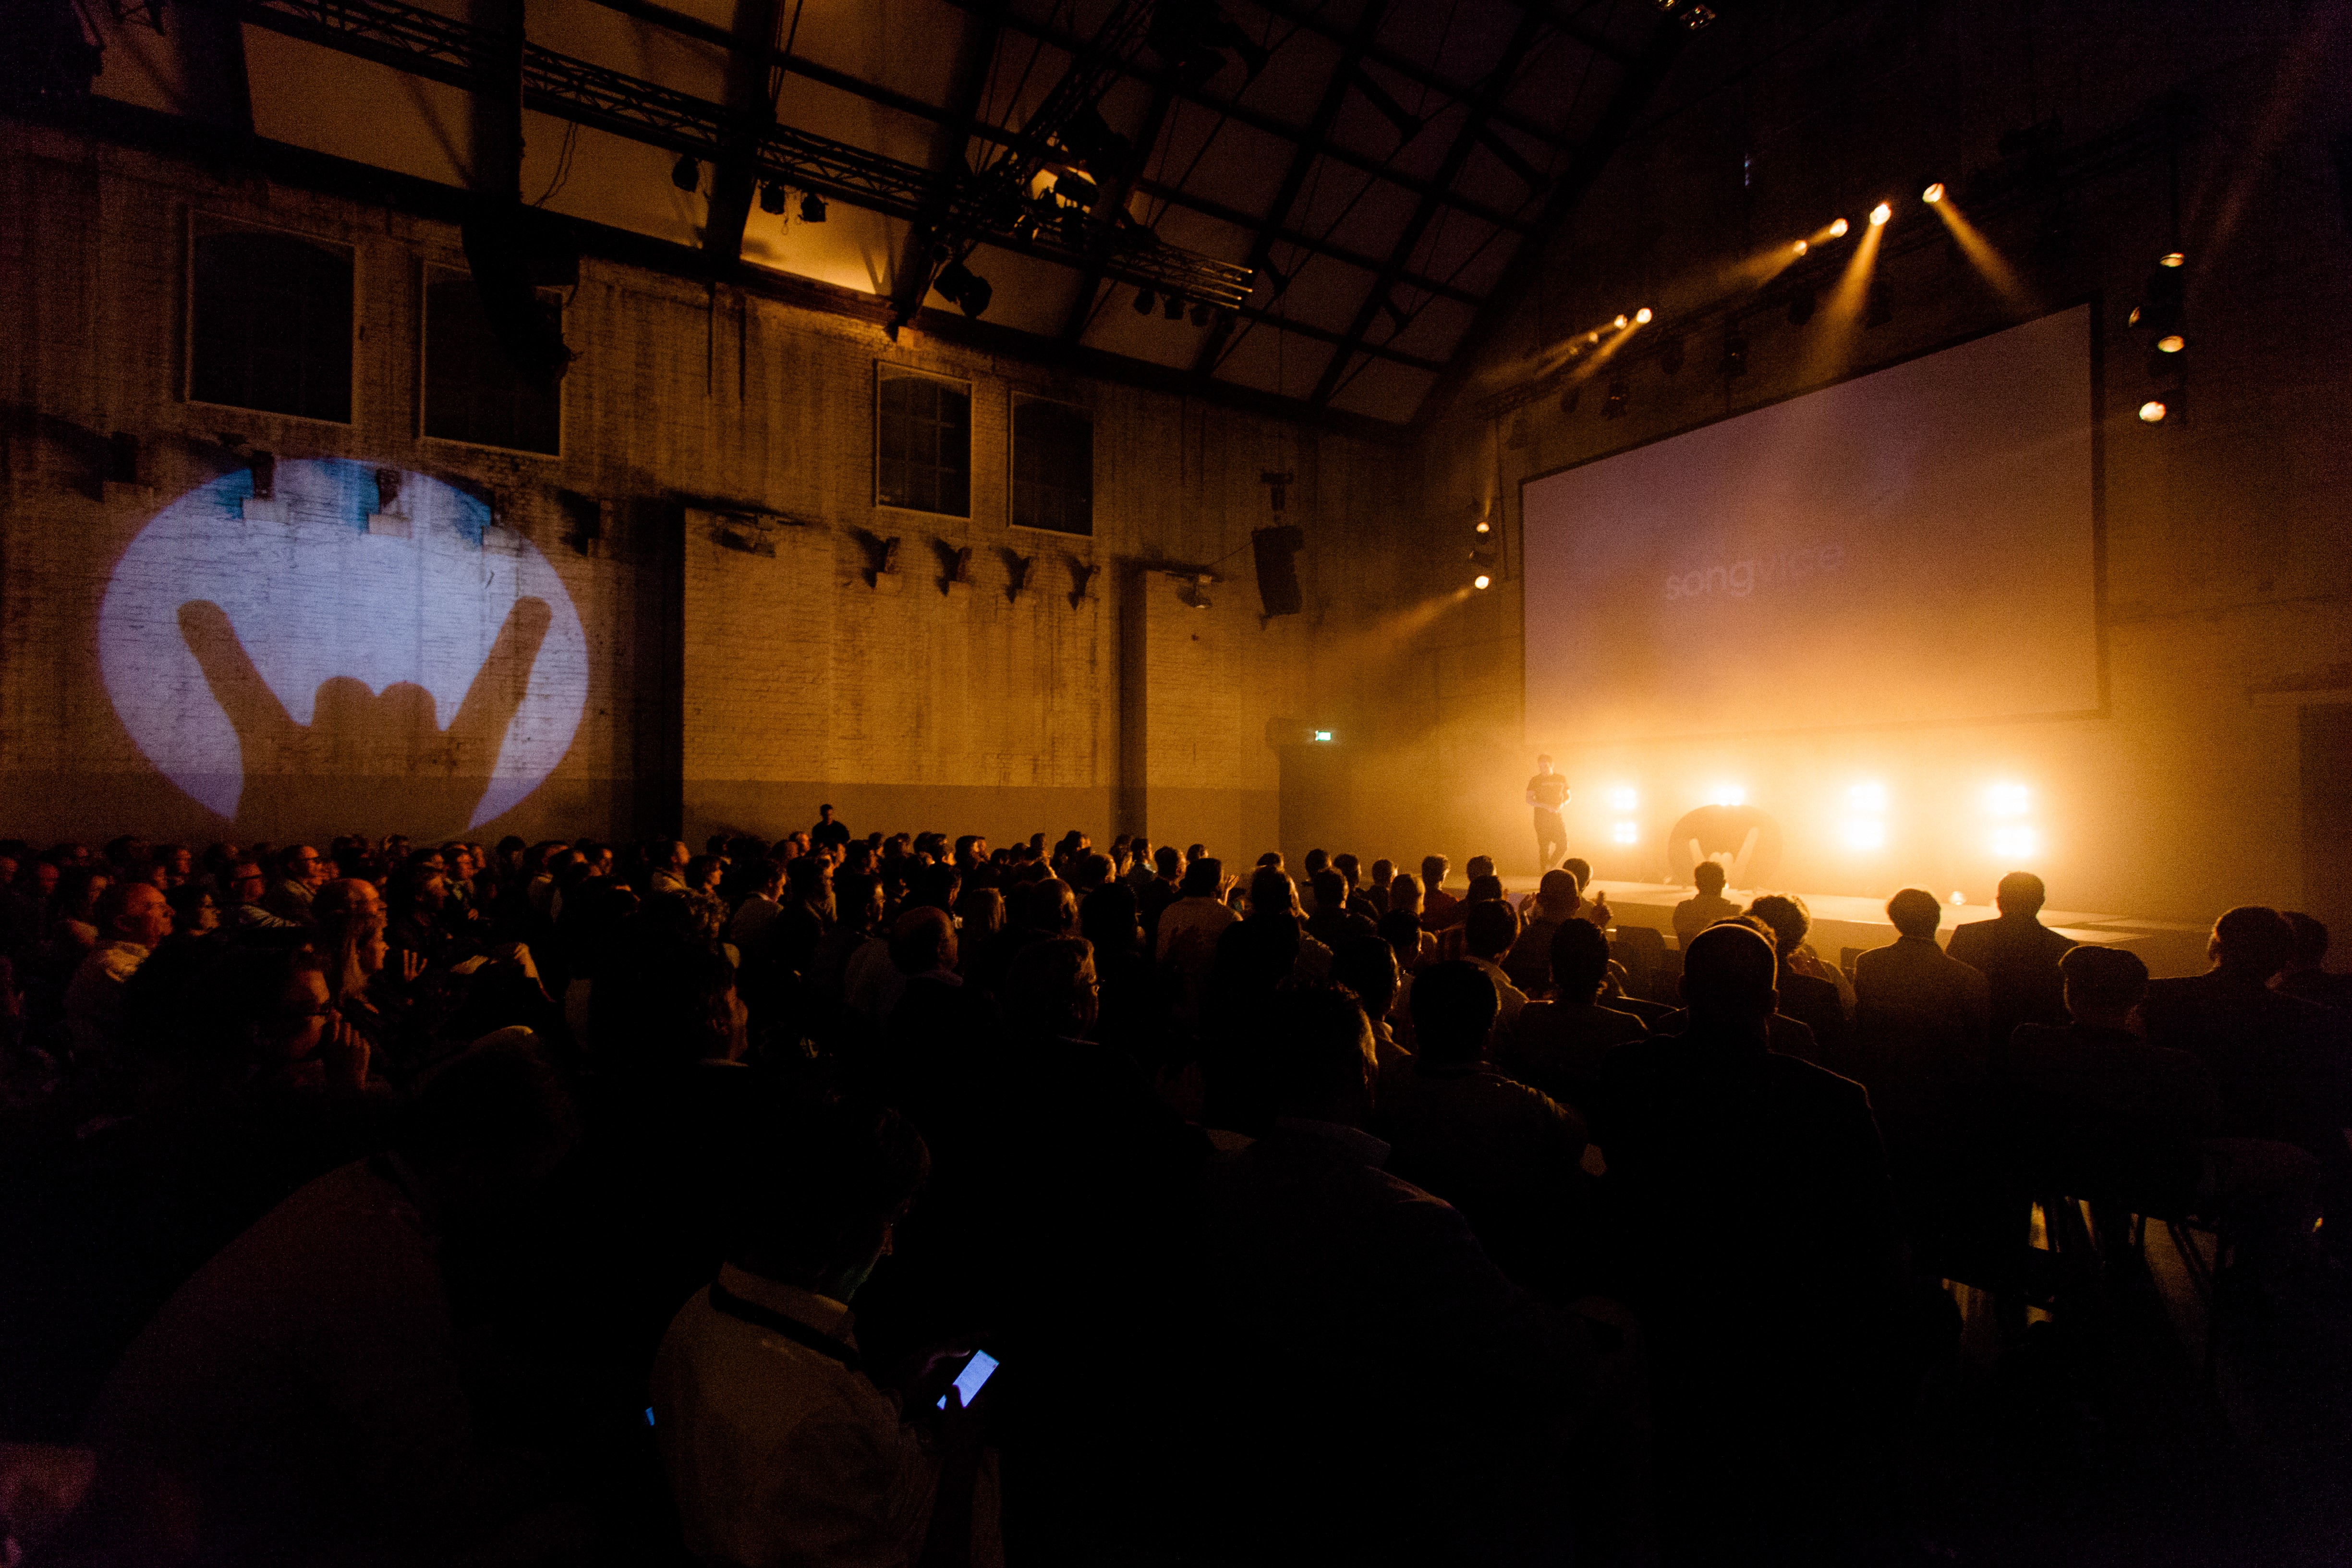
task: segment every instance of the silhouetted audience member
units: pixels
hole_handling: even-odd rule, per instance
[[[1873,1533],[1886,1500],[1885,1441],[1898,1405],[1891,1333],[1899,1321],[1906,1267],[1892,1185],[1867,1097],[1860,1085],[1768,1048],[1778,960],[1768,940],[1743,923],[1702,931],[1685,953],[1685,1033],[1618,1047],[1606,1062],[1592,1127],[1626,1223],[1635,1297],[1650,1335],[1661,1500],[1673,1560],[1698,1563],[1767,1561]]]
[[[1564,1300],[1580,1270],[1570,1253],[1578,1226],[1585,1129],[1582,1118],[1528,1084],[1498,1071],[1486,1059],[1499,1005],[1492,978],[1474,963],[1439,963],[1417,977],[1411,1001],[1417,1050],[1411,1058],[1384,1065],[1376,1088],[1373,1130],[1391,1143],[1392,1173],[1452,1203],[1465,1214],[1490,1256],[1521,1284]]]
[[[1507,1027],[1498,1027],[1492,1054],[1496,1068],[1582,1113],[1591,1105],[1606,1058],[1614,1047],[1644,1038],[1650,1031],[1640,1017],[1599,1004],[1609,964],[1609,944],[1599,930],[1581,921],[1567,920],[1558,926],[1550,941],[1551,996],[1528,1003]]]
[[[1381,1170],[1389,1148],[1370,1131],[1376,1071],[1370,1029],[1353,1000],[1330,993],[1287,993],[1265,1018],[1266,1067],[1276,1117],[1254,1142],[1209,1157],[1201,1175],[1199,1257],[1192,1271],[1192,1330],[1168,1345],[1156,1383],[1170,1419],[1168,1531],[1202,1560],[1240,1563],[1394,1563],[1545,1562],[1564,1556],[1571,1535],[1566,1450],[1591,1402],[1596,1369],[1587,1331],[1515,1286],[1490,1260],[1456,1209]]]
[[[1679,946],[1686,950],[1697,933],[1718,921],[1735,917],[1741,911],[1738,904],[1723,896],[1727,877],[1721,863],[1710,860],[1698,863],[1692,873],[1696,891],[1694,897],[1676,903],[1671,918]]]
[[[1747,912],[1749,919],[1765,926],[1777,952],[1778,1015],[1801,1022],[1810,1031],[1822,1061],[1832,1065],[1843,1058],[1848,1022],[1846,1005],[1835,971],[1814,956],[1804,943],[1811,926],[1809,912],[1800,900],[1785,895],[1766,895],[1754,900]]]
[[[1899,935],[1894,943],[1858,954],[1853,971],[1857,1027],[1882,1039],[1900,1037],[1899,1050],[1916,1058],[1932,1056],[1960,1060],[1980,1071],[1988,1040],[1990,992],[1983,973],[1945,954],[1934,940],[1942,908],[1933,892],[1906,888],[1889,900],[1885,911]]]
[[[530,1050],[501,1047],[454,1062],[427,1089],[393,1152],[342,1167],[303,1186],[196,1272],[150,1322],[116,1367],[84,1425],[111,1501],[93,1508],[131,1561],[249,1563],[371,1561],[387,1552],[447,1562],[514,1521],[541,1491],[530,1468],[490,1448],[478,1426],[459,1337],[450,1272],[510,1241],[522,1200],[561,1161],[574,1137],[570,1106],[551,1070]]]
[[[2056,1025],[2067,1018],[2058,963],[2074,942],[2042,925],[2037,918],[2047,899],[2042,878],[2021,870],[2002,877],[1996,889],[1997,919],[1957,925],[1948,941],[1947,955],[1983,973],[1988,986],[1990,1040],[1995,1044],[2007,1040],[2018,1026],[2029,1023]]]
[[[1543,995],[1550,985],[1550,958],[1552,937],[1562,922],[1575,916],[1580,904],[1580,894],[1574,874],[1561,868],[1544,872],[1531,907],[1523,912],[1526,921],[1501,965],[1512,984],[1529,998]]]
[[[651,1420],[688,1551],[704,1562],[742,1564],[913,1563],[933,1535],[969,1552],[980,1449],[972,1416],[953,1398],[944,1417],[918,1396],[902,1400],[868,1378],[848,1305],[884,1256],[928,1173],[928,1152],[919,1133],[893,1110],[834,1104],[738,1137],[732,1244],[716,1281],[689,1298],[672,1321],[653,1365]]]
[[[1463,931],[1466,961],[1487,974],[1497,994],[1501,1023],[1509,1026],[1528,1002],[1528,995],[1514,984],[1497,962],[1508,952],[1518,936],[1517,912],[1498,898],[1480,899],[1474,884],[1472,900],[1466,903]]]
[[[2294,930],[2294,946],[2288,963],[2276,983],[2276,988],[2284,994],[2331,1007],[2352,1007],[2352,976],[2330,972],[2325,967],[2330,941],[2327,926],[2309,914],[2287,910],[2285,917]]]
[[[1346,939],[1334,952],[1330,977],[1334,985],[1343,987],[1355,996],[1364,1011],[1374,1035],[1376,1056],[1381,1069],[1410,1059],[1410,1054],[1399,1044],[1391,1018],[1398,999],[1402,977],[1395,949],[1383,935],[1358,935]]]

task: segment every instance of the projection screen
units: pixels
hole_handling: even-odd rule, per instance
[[[1531,742],[1576,742],[1972,721],[2087,711],[2099,707],[2090,307],[2067,310],[1925,357],[1524,483],[1525,712]]]

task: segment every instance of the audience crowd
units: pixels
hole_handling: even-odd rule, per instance
[[[337,839],[325,846],[0,846],[0,1519],[10,1564],[705,1563],[715,1564],[1925,1562],[1905,1474],[1921,1391],[1958,1335],[1948,1280],[2010,1289],[2036,1205],[2078,1199],[2120,1267],[2152,1217],[2218,1231],[2217,1309],[2332,1288],[2352,1209],[2344,977],[2326,970],[2326,931],[2305,916],[2239,907],[2213,925],[2210,973],[2157,982],[2129,950],[2074,943],[2042,924],[2039,879],[2005,878],[1997,917],[1937,938],[1943,906],[1914,889],[1887,904],[1896,940],[1841,965],[1815,952],[1801,900],[1729,897],[1713,864],[1664,933],[1619,923],[1576,859],[1515,900],[1486,857],[1365,865],[1350,854],[1229,864],[1198,846],[852,834],[827,806],[810,833],[637,845]]]

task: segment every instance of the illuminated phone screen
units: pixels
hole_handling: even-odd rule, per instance
[[[984,1351],[978,1351],[956,1379],[953,1386],[960,1394],[962,1404],[967,1409],[1000,1363]],[[948,1406],[944,1394],[938,1402],[938,1407],[943,1410]]]

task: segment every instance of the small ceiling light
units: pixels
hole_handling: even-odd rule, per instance
[[[1486,519],[1482,517],[1475,525],[1475,530],[1478,534],[1485,535],[1491,532],[1491,522]]]
[[[1614,318],[1612,325],[1618,329],[1624,329],[1628,324],[1628,317],[1621,313]]]
[[[1832,221],[1828,231],[1832,237],[1842,237],[1849,232],[1849,224],[1843,216]]]
[[[1164,300],[1163,313],[1165,320],[1175,321],[1182,320],[1185,310],[1184,301],[1171,293]]]
[[[763,212],[772,215],[781,215],[785,212],[787,193],[782,185],[774,182],[763,182],[759,185],[758,195],[759,205]]]
[[[1156,293],[1149,289],[1139,289],[1133,303],[1133,308],[1139,315],[1150,315],[1157,306]]]
[[[1735,331],[1726,339],[1724,353],[1719,367],[1721,374],[1727,377],[1737,377],[1744,375],[1748,369],[1747,360],[1748,346],[1747,340]]]
[[[689,154],[681,154],[673,167],[671,174],[672,184],[682,192],[693,193],[698,189],[701,174],[699,163]]]
[[[2183,351],[2186,345],[2184,336],[2177,332],[2168,334],[2158,339],[2155,345],[2160,353],[2178,353]]]
[[[1488,574],[1482,573],[1475,576],[1473,580],[1473,587],[1482,591],[1488,588],[1491,584],[1491,578]]]
[[[1922,201],[1929,205],[1936,205],[1943,200],[1945,194],[1945,186],[1939,182],[1929,184],[1922,194]]]
[[[1797,257],[1801,258],[1807,254],[1810,248],[1809,241],[1800,238],[1793,243],[1793,254]]]
[[[1891,205],[1883,201],[1872,208],[1869,215],[1869,220],[1873,226],[1882,226],[1891,218]]]
[[[1691,6],[1683,16],[1684,26],[1694,32],[1706,28],[1716,19],[1716,14],[1708,5],[1698,4]]]
[[[1635,312],[1634,319],[1637,324],[1649,324],[1654,319],[1654,310],[1648,307],[1642,307]]]
[[[1597,329],[1589,332],[1587,342],[1592,344],[1597,344],[1600,340],[1600,334]]]
[[[2177,268],[2185,266],[2185,254],[2178,251],[2171,251],[2159,258],[2159,265],[2167,268]]]
[[[2137,410],[2137,416],[2141,421],[2151,425],[2162,422],[2168,414],[2168,407],[2163,401],[2152,399],[2142,404]]]
[[[1601,412],[1603,418],[1622,418],[1626,411],[1629,395],[1629,386],[1622,375],[1612,380],[1609,388]]]
[[[822,224],[827,220],[827,207],[823,198],[814,192],[804,192],[800,207],[800,215],[803,221],[809,224]]]

